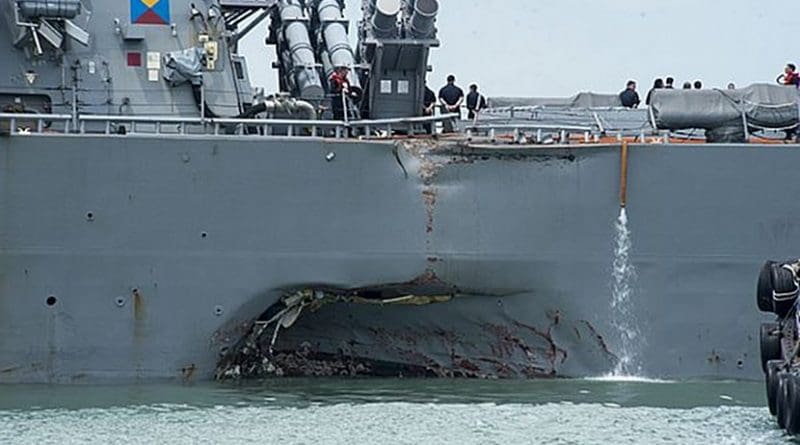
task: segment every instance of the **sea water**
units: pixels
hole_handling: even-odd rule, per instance
[[[765,406],[762,383],[706,381],[673,382],[606,378],[591,380],[524,381],[397,380],[271,380],[243,385],[72,386],[0,386],[0,444],[349,444],[704,444],[767,444],[792,443],[775,427]]]

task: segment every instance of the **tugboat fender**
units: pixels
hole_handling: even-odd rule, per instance
[[[773,306],[772,299],[773,295],[772,274],[772,268],[775,263],[774,261],[767,261],[762,268],[758,279],[757,288],[757,294],[756,299],[758,308],[761,312],[765,312],[769,313],[773,312]]]
[[[779,385],[778,375],[784,363],[782,360],[771,360],[767,363],[766,380],[766,384],[768,405],[771,416],[777,416],[777,404]]]
[[[787,381],[787,394],[785,411],[786,423],[785,427],[788,434],[794,436],[800,433],[800,375],[794,374],[789,374]]]
[[[777,373],[778,387],[776,405],[776,417],[779,428],[784,429],[786,428],[788,390],[789,372],[782,370]]]
[[[760,349],[762,369],[765,373],[769,370],[767,366],[769,361],[782,359],[781,340],[781,333],[779,324],[775,323],[762,323],[760,330]]]
[[[791,311],[800,293],[796,279],[796,276],[791,266],[774,264],[772,268],[773,304],[774,312],[781,318],[785,318]]]

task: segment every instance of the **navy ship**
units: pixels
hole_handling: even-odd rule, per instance
[[[339,0],[10,0],[3,2],[0,31],[0,267],[0,382],[86,383],[170,379],[187,381],[279,376],[419,376],[485,378],[548,378],[634,374],[665,378],[713,377],[755,379],[761,374],[757,325],[764,317],[753,310],[751,270],[764,258],[790,258],[800,231],[800,211],[791,194],[800,147],[781,140],[797,127],[797,91],[773,85],[733,91],[659,92],[648,109],[624,110],[615,96],[583,95],[567,100],[501,102],[450,134],[453,114],[422,115],[429,53],[437,47],[437,0],[363,0],[363,20],[350,24]],[[238,44],[245,35],[267,25],[280,81],[272,94],[255,91]],[[327,81],[337,68],[349,69],[351,86],[343,119],[334,119],[332,103],[340,97]]]

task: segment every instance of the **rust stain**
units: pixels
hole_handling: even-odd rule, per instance
[[[426,225],[426,232],[429,234],[434,231],[434,224],[435,208],[437,200],[437,191],[435,188],[429,187],[422,192],[426,213],[427,218]]]
[[[426,233],[431,234],[434,230],[434,209],[436,204],[438,191],[433,185],[438,175],[446,164],[437,160],[434,152],[436,145],[428,141],[420,140],[416,140],[407,142],[403,144],[405,150],[419,160],[419,166],[418,173],[424,187],[422,194],[423,201],[427,216],[426,229]]]
[[[423,274],[414,279],[406,284],[414,286],[429,285],[433,285],[433,284],[445,286],[450,287],[446,283],[439,278],[434,270],[427,269]]]
[[[579,322],[585,326],[596,340],[598,344],[605,353],[617,360],[618,360],[618,356],[611,351],[605,339],[593,325],[593,324],[586,320],[580,320]]]
[[[546,378],[552,378],[556,376],[555,371],[532,365],[530,365],[523,368],[521,372],[525,377],[529,379]]]
[[[711,353],[707,359],[709,363],[709,364],[717,366],[721,364],[724,360],[722,358],[717,352],[716,350],[712,350]]]
[[[514,320],[514,325],[520,328],[527,329],[535,335],[545,340],[549,347],[548,354],[548,358],[551,362],[553,366],[553,372],[555,372],[556,363],[559,362],[562,364],[567,360],[568,353],[565,349],[558,347],[552,335],[552,329],[560,323],[561,316],[559,311],[554,311],[547,315],[554,322],[545,331],[526,324]]]
[[[566,360],[568,355],[567,351],[557,345],[552,336],[552,330],[560,321],[560,313],[556,311],[549,314],[552,324],[545,329],[541,329],[512,320],[511,326],[490,324],[486,324],[481,327],[496,338],[490,347],[492,355],[496,357],[503,366],[495,365],[497,376],[502,378],[513,377],[519,375],[526,378],[553,377],[557,375],[558,364],[563,364]],[[530,346],[522,337],[515,334],[511,327],[531,332],[535,337],[543,341],[543,345]],[[526,359],[526,363],[519,364],[519,369],[515,369],[508,361],[515,356],[516,351],[521,351]]]
[[[444,166],[441,162],[436,162],[432,157],[436,147],[436,143],[414,141],[403,144],[406,151],[415,157],[420,161],[419,173],[420,177],[425,185],[430,185]]]
[[[144,299],[142,295],[138,289],[134,288],[132,291],[133,303],[134,318],[136,321],[140,321],[144,320],[145,316],[145,308]]]
[[[493,366],[493,373],[490,375],[498,378],[509,379],[514,377],[517,375],[516,371],[505,362],[504,361],[492,358],[483,357],[478,360]]]
[[[131,290],[134,321],[133,324],[133,362],[135,366],[135,374],[138,379],[143,375],[145,356],[145,347],[144,343],[145,333],[145,325],[146,309],[143,295],[137,287]]]
[[[460,368],[470,373],[476,374],[480,373],[481,369],[480,366],[472,362],[465,358],[458,357],[454,363],[455,366]]]

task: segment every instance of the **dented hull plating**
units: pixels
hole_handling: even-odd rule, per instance
[[[800,208],[785,187],[793,183],[800,154],[797,146],[631,146],[629,163],[628,210],[633,238],[632,262],[638,268],[629,310],[640,333],[635,350],[622,351],[611,296],[614,226],[619,210],[619,146],[544,148],[471,147],[457,142],[338,142],[315,139],[188,138],[20,136],[0,138],[0,382],[95,382],[105,380],[212,378],[220,355],[234,346],[258,316],[288,292],[304,289],[379,289],[392,283],[435,283],[451,289],[455,299],[428,305],[329,304],[306,312],[277,338],[274,349],[285,374],[347,374],[512,377],[598,376],[611,372],[622,354],[632,355],[645,376],[760,378],[753,277],[763,259],[791,257],[800,232]]]

